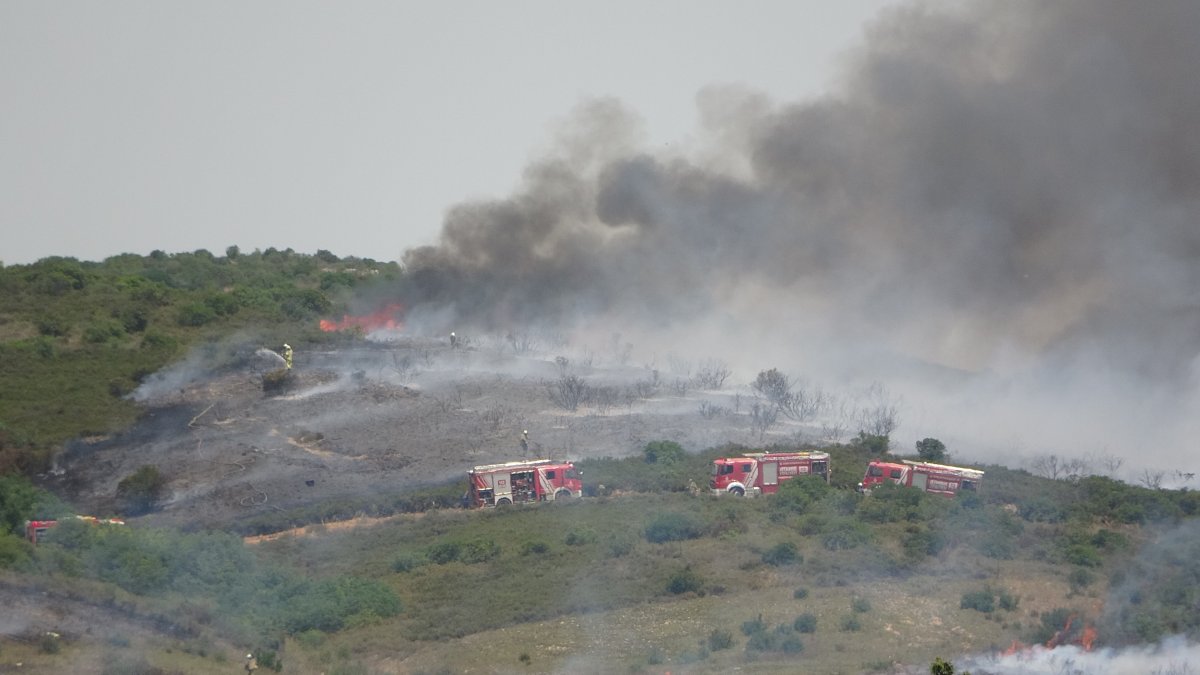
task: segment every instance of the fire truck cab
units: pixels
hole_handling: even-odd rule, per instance
[[[771,494],[777,492],[781,483],[799,476],[815,475],[829,482],[829,454],[824,452],[797,452],[793,453],[748,453],[743,457],[715,459],[711,470],[710,489],[713,494],[729,493],[739,496],[761,494]]]
[[[869,493],[872,488],[888,480],[898,485],[916,487],[925,492],[952,496],[963,490],[972,491],[977,490],[984,475],[984,471],[960,467],[908,460],[897,462],[889,462],[876,460],[870,462],[859,488],[860,492]]]
[[[465,499],[467,507],[501,506],[514,503],[561,500],[582,497],[581,475],[571,462],[555,462],[549,459],[541,459],[477,466],[468,472],[469,486]]]

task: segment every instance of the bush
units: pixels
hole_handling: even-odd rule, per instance
[[[390,568],[395,572],[402,573],[409,572],[427,563],[428,559],[423,557],[412,555],[402,555],[394,560]]]
[[[461,543],[450,541],[452,542],[441,542],[430,547],[427,553],[428,560],[436,564],[447,564],[458,559],[461,552]]]
[[[672,441],[654,441],[647,444],[644,449],[644,456],[646,463],[658,463],[667,464],[676,462],[685,457],[685,452],[681,445]]]
[[[871,538],[871,532],[865,525],[851,518],[840,518],[830,522],[821,538],[822,546],[831,551],[852,549],[862,544],[869,542]]]
[[[1095,581],[1095,574],[1086,568],[1082,567],[1078,567],[1068,574],[1068,581],[1072,589],[1077,592],[1090,585]]]
[[[699,538],[703,533],[703,524],[693,516],[680,513],[663,513],[650,522],[645,529],[644,534],[646,539],[653,543],[661,543]]]
[[[793,599],[804,599],[808,597],[809,593],[808,588],[796,588],[793,593]]]
[[[143,465],[136,472],[119,481],[117,489],[117,497],[123,502],[125,513],[129,515],[138,515],[146,513],[154,509],[166,486],[166,479],[155,466]]]
[[[719,629],[714,629],[709,635],[707,639],[707,645],[710,651],[719,651],[733,647],[734,637],[730,631]]]
[[[702,582],[699,576],[688,566],[674,573],[668,580],[667,589],[670,593],[678,595],[688,592],[697,592],[701,590],[702,586]]]
[[[851,615],[842,618],[840,625],[840,629],[844,632],[856,632],[861,630],[861,624],[856,616]]]
[[[580,546],[592,543],[596,540],[597,536],[595,532],[589,529],[584,528],[582,529],[573,529],[568,532],[564,539],[564,543],[569,546]]]
[[[208,305],[196,302],[180,307],[177,314],[177,322],[183,326],[198,327],[203,326],[215,320],[217,315]]]
[[[484,539],[480,539],[468,543],[462,548],[458,558],[462,563],[471,564],[485,562],[493,559],[499,556],[501,552],[500,546],[491,540]]]
[[[1099,552],[1091,545],[1087,543],[1078,543],[1068,545],[1063,552],[1063,558],[1069,563],[1086,567],[1099,567],[1102,562]]]
[[[961,596],[960,609],[973,609],[980,612],[987,613],[992,613],[995,609],[995,597],[990,588],[966,593]]]
[[[796,632],[803,633],[815,633],[817,625],[817,617],[811,613],[805,613],[798,616],[793,623],[793,628]]]
[[[851,605],[852,611],[856,613],[865,613],[871,610],[871,604],[868,599],[860,597],[853,599]]]
[[[522,555],[543,555],[549,552],[549,545],[544,542],[538,541],[530,541],[522,545],[521,552]]]
[[[1000,608],[1006,611],[1015,611],[1019,603],[1019,598],[1011,594],[1005,590],[998,591],[998,604]]]
[[[791,542],[781,542],[762,554],[762,561],[766,564],[774,566],[782,566],[802,562],[802,558],[798,553],[796,545]]]
[[[890,441],[889,437],[885,435],[870,434],[866,432],[860,432],[858,436],[851,441],[852,446],[878,456],[887,454],[889,449]]]
[[[744,635],[749,636],[766,631],[766,625],[761,615],[753,619],[743,622],[741,626],[741,631]]]
[[[0,569],[11,568],[21,568],[31,560],[32,546],[22,538],[11,534],[0,532]]]

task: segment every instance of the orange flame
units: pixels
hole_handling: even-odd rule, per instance
[[[1097,636],[1097,632],[1094,627],[1089,625],[1084,629],[1079,641],[1079,644],[1083,647],[1085,651],[1092,651]]]
[[[1045,646],[1052,649],[1059,645],[1069,634],[1072,623],[1075,617],[1073,616],[1069,616],[1063,628],[1055,633],[1047,642]]]
[[[344,315],[340,321],[322,319],[319,323],[320,330],[327,332],[334,332],[354,328],[359,328],[365,332],[383,329],[395,330],[403,328],[403,322],[397,319],[397,315],[402,315],[405,307],[399,303],[393,303],[370,314],[360,316]]]
[[[1000,654],[1003,656],[1009,656],[1024,651],[1027,647],[1018,640],[1014,639],[1009,647]]]

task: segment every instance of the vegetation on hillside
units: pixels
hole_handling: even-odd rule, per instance
[[[371,286],[394,283],[401,277],[397,263],[338,257],[324,250],[312,256],[272,248],[245,254],[230,246],[222,257],[203,250],[187,253],[114,256],[98,263],[52,256],[29,265],[0,266],[0,410],[0,475],[14,469],[29,471],[44,469],[53,448],[74,437],[106,434],[126,427],[137,416],[137,409],[127,397],[145,377],[178,358],[193,345],[238,331],[269,346],[291,341],[334,339],[317,331],[317,318],[343,311],[351,290],[368,293]]]
[[[926,577],[937,579],[939,614],[983,617],[1002,641],[1078,640],[1086,626],[1097,626],[1107,644],[1152,640],[1177,632],[1194,635],[1199,631],[1189,579],[1200,573],[1192,532],[1200,499],[1194,492],[1149,489],[1097,477],[1056,481],[997,466],[987,466],[986,489],[952,499],[887,484],[866,495],[810,477],[788,481],[775,496],[752,499],[689,493],[687,483],[705,478],[712,457],[739,453],[746,448],[726,447],[676,457],[671,445],[656,442],[640,457],[579,462],[589,485],[605,484],[594,498],[573,503],[488,511],[445,509],[373,525],[368,532],[332,531],[309,537],[285,537],[248,548],[230,535],[98,527],[72,522],[34,549],[11,533],[0,539],[0,564],[48,579],[90,579],[110,584],[137,598],[175,598],[210,608],[188,630],[243,634],[253,625],[263,645],[291,644],[314,659],[330,659],[330,646],[385,625],[403,652],[424,643],[559,617],[665,603],[710,601],[729,608],[748,590],[774,591],[765,610],[712,614],[691,648],[668,640],[641,657],[645,663],[724,663],[732,658],[828,660],[830,640],[851,632],[870,645],[881,629],[880,613],[897,611],[884,601]],[[21,495],[0,504],[10,531],[15,523],[54,502],[12,476],[5,494]],[[1022,592],[1025,575],[1059,580],[1061,593],[1053,599]],[[853,445],[829,447],[834,462],[853,462],[863,451]],[[1111,588],[1120,600],[1100,614],[1094,609]],[[877,597],[860,590],[881,583],[892,589]],[[454,483],[428,493],[452,495],[462,486]],[[1010,575],[978,577],[986,569],[1011,570]],[[853,669],[874,669],[867,661]]]
[[[52,449],[72,438],[121,430],[138,415],[128,396],[143,379],[197,345],[213,345],[235,331],[260,344],[341,339],[318,332],[315,319],[348,310],[349,295],[404,284],[396,264],[272,250],[244,254],[231,246],[222,258],[206,252],[118,256],[96,264],[58,257],[0,269],[0,543],[0,570],[29,589],[60,589],[94,603],[167,617],[188,640],[210,635],[272,651],[286,647],[319,670],[355,672],[350,647],[380,645],[400,654],[453,638],[547,621],[676,608],[693,623],[684,639],[651,634],[637,639],[645,652],[623,652],[624,666],[708,664],[713,671],[750,659],[834,665],[857,671],[883,670],[896,657],[888,628],[921,606],[955,624],[974,626],[978,646],[1075,641],[1093,627],[1108,645],[1152,641],[1171,634],[1200,635],[1198,492],[1141,487],[1076,471],[1046,476],[990,465],[980,491],[948,498],[887,484],[864,496],[854,490],[869,460],[890,453],[897,412],[882,392],[850,442],[819,446],[831,455],[829,483],[810,477],[787,481],[777,495],[752,500],[706,494],[712,458],[751,452],[818,449],[789,443],[759,448],[729,445],[689,453],[671,440],[652,441],[638,457],[579,460],[588,500],[487,511],[457,510],[461,481],[390,494],[371,494],[262,514],[238,523],[237,534],[261,534],[361,515],[424,514],[372,524],[368,533],[311,527],[312,536],[286,536],[250,547],[232,533],[169,531],[65,521],[35,548],[21,536],[25,519],[67,516],[73,510],[20,475],[44,468]],[[759,415],[808,421],[827,395],[772,368],[761,372],[751,387],[762,397]],[[122,479],[117,492],[130,515],[155,508],[164,479],[151,466]],[[511,656],[519,668],[553,669],[565,656],[525,649]],[[916,457],[943,462],[947,448],[933,437],[916,443]],[[929,659],[951,644],[948,630],[911,660]],[[853,643],[865,660],[852,663],[844,645]]]

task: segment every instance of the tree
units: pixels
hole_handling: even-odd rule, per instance
[[[779,407],[784,407],[791,393],[791,385],[788,376],[773,368],[765,371],[760,371],[751,386],[756,391],[769,401]]]
[[[926,438],[916,443],[916,449],[919,456],[923,461],[934,462],[943,462],[946,457],[946,447],[940,440],[933,438]]]
[[[766,432],[776,423],[779,409],[777,406],[767,405],[755,401],[750,409],[751,429],[757,433],[759,440],[763,438]]]

